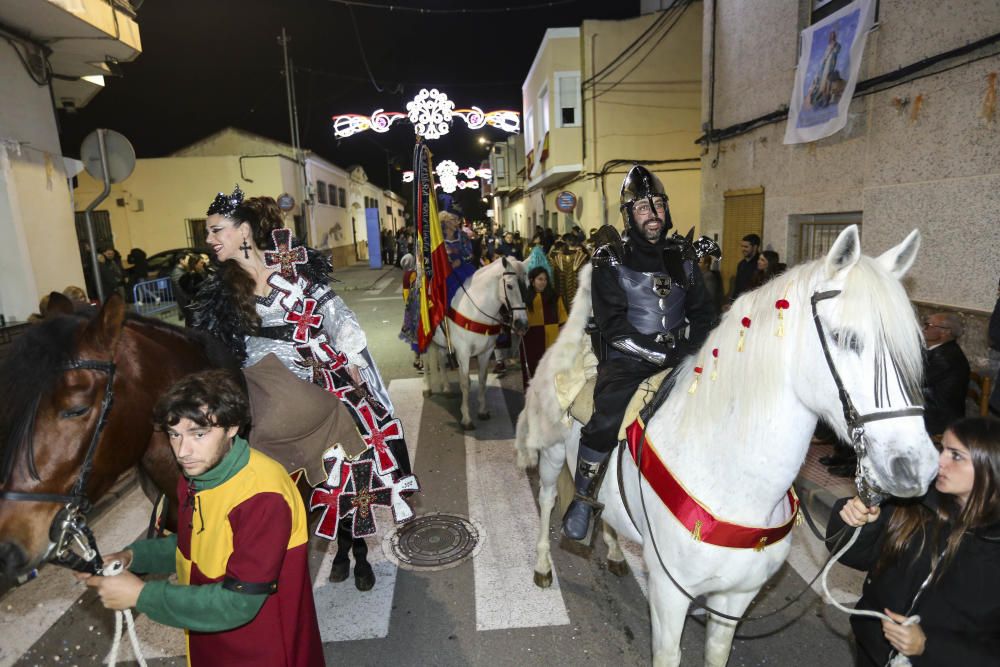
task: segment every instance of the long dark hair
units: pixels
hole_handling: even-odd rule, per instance
[[[534,279],[543,272],[547,278],[547,283],[545,289],[540,293],[543,305],[548,305],[554,303],[558,296],[554,286],[552,277],[544,266],[537,266],[528,272],[528,284],[523,299],[528,310],[533,310],[536,291],[534,287]]]
[[[249,225],[254,243],[260,250],[274,250],[274,244],[271,232],[284,226],[281,210],[274,199],[270,197],[253,197],[245,200],[235,210],[230,217],[237,228],[244,223]],[[237,307],[247,321],[259,326],[260,318],[256,311],[255,291],[256,287],[254,278],[240,266],[236,260],[230,259],[222,264],[221,276],[230,286],[235,298]]]
[[[966,533],[1000,522],[1000,420],[990,417],[969,417],[953,423],[947,430],[970,451],[974,474],[973,487],[963,507],[953,495],[940,494],[940,503],[934,511],[919,502],[898,506],[889,521],[886,539],[875,571],[880,571],[901,558],[913,540],[918,540],[918,553],[927,547],[942,555],[937,571],[937,577],[954,558]]]

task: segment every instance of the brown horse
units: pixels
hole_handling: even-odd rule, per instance
[[[87,509],[107,492],[122,473],[137,465],[144,491],[151,497],[162,491],[168,499],[167,525],[173,527],[178,470],[165,434],[154,431],[150,417],[154,403],[166,388],[186,374],[212,367],[239,367],[222,345],[207,335],[129,314],[122,300],[114,295],[95,314],[74,313],[69,300],[53,292],[46,319],[18,339],[0,368],[0,577],[15,577],[48,560],[80,569],[93,569],[99,558],[84,547],[85,557],[74,559],[68,548],[73,541],[82,546],[92,538],[84,520]]]

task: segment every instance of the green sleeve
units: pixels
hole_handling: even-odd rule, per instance
[[[221,582],[201,585],[186,585],[172,584],[163,580],[146,582],[137,601],[136,609],[160,624],[202,632],[216,632],[233,629],[249,622],[255,617],[268,597],[268,593],[254,594],[240,593],[223,588]]]
[[[126,548],[134,554],[129,570],[147,574],[171,574],[176,572],[176,559],[177,537],[175,533],[166,537],[137,541]]]

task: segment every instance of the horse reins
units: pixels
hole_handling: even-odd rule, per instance
[[[526,306],[512,306],[509,298],[507,294],[506,283],[503,292],[503,304],[510,313],[509,319],[499,319],[484,312],[476,303],[468,291],[463,283],[461,287],[469,301],[477,311],[485,317],[502,326],[512,328],[514,311],[521,310],[526,310]],[[515,276],[519,275],[513,271],[504,271],[502,277],[511,276]]]
[[[0,499],[13,501],[58,503],[63,504],[50,529],[50,541],[55,545],[49,561],[78,571],[96,573],[100,570],[101,561],[95,538],[85,519],[92,506],[86,492],[87,483],[92,472],[96,449],[113,403],[113,385],[116,369],[114,361],[74,360],[60,368],[64,372],[76,370],[91,370],[105,373],[107,378],[97,424],[93,432],[76,481],[68,494],[9,491],[0,491]],[[82,557],[72,550],[73,543],[82,550]]]
[[[852,443],[858,456],[858,470],[855,481],[862,499],[868,504],[869,499],[879,501],[885,497],[886,493],[868,479],[863,469],[863,462],[867,461],[868,451],[864,425],[872,421],[922,415],[923,407],[919,406],[862,415],[858,412],[834,364],[816,306],[819,301],[833,298],[841,294],[840,289],[823,292],[815,292],[811,298],[812,315],[828,367],[834,379],[845,418],[852,437]],[[698,607],[715,616],[736,622],[757,621],[776,615],[794,605],[830,567],[832,563],[846,548],[841,539],[847,526],[830,538],[820,538],[824,541],[838,541],[837,545],[824,565],[799,593],[782,606],[765,614],[755,616],[726,614],[697,601],[673,576],[665,564],[651,529],[649,533],[649,538],[661,568],[677,589]],[[637,481],[644,519],[648,528],[650,524],[642,486],[641,463],[645,439],[639,442],[636,454]],[[619,460],[619,491],[627,511],[631,517],[621,480],[621,466]],[[663,382],[672,381],[672,371]],[[810,527],[817,533],[810,516]]]

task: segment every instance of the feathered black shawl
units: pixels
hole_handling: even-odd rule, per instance
[[[259,323],[249,320],[237,304],[231,281],[235,271],[242,270],[236,262],[228,261],[219,265],[202,284],[188,307],[191,312],[191,327],[206,331],[222,341],[242,363],[247,358],[245,337],[256,332]],[[311,248],[307,248],[307,264],[297,266],[298,273],[314,284],[328,286],[333,268],[327,257]]]

